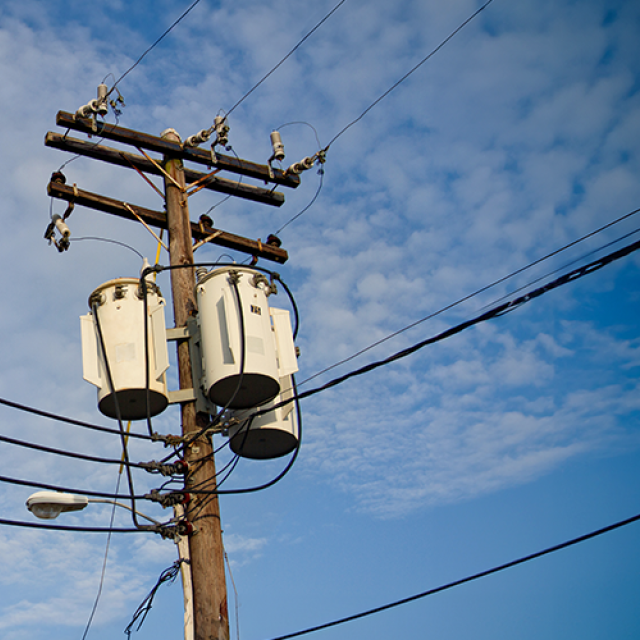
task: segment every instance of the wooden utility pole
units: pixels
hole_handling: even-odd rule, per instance
[[[212,227],[212,222],[205,218],[194,224],[189,217],[188,196],[204,188],[272,206],[281,206],[285,197],[273,188],[236,182],[217,176],[223,170],[267,183],[294,188],[300,184],[300,177],[277,169],[220,154],[182,145],[178,134],[171,128],[158,137],[94,121],[59,111],[56,124],[100,138],[98,142],[87,142],[49,132],[45,139],[45,145],[134,169],[139,172],[163,176],[166,212],[155,211],[66,185],[66,178],[57,171],[47,189],[50,196],[169,231],[170,265],[193,265],[193,240],[211,243],[282,264],[289,257],[278,241],[264,243],[234,235]],[[229,630],[222,535],[218,495],[197,493],[185,508],[186,519],[196,528],[189,536],[189,552],[191,568],[194,640],[229,640]],[[188,493],[189,485],[215,492],[216,474],[211,442],[208,436],[202,435],[186,447],[184,457],[190,468],[184,486]],[[197,313],[194,267],[170,270],[175,324],[177,329],[184,328]],[[197,412],[195,400],[180,399],[182,437],[188,440],[208,424],[208,416]],[[177,341],[180,390],[193,390],[200,382],[194,378],[186,330],[184,338]],[[100,145],[102,138],[134,146],[142,155],[133,154]],[[209,167],[209,173],[198,172],[183,166],[184,160]],[[142,149],[162,154],[162,159],[151,159]],[[195,393],[186,392],[185,397],[194,397]]]
[[[229,640],[229,628],[222,535],[218,496],[197,494],[186,509],[187,520],[191,512],[199,512],[195,522],[196,532],[189,537],[189,546],[193,588],[193,600],[195,640]],[[184,170],[181,158],[165,154],[163,167],[169,176],[164,178],[170,260],[171,265],[193,265],[190,222],[185,185]],[[186,327],[187,321],[197,314],[195,295],[195,275],[192,267],[171,270],[172,293],[175,324],[177,328]],[[208,489],[215,491],[215,466],[210,439],[203,435],[186,448],[185,458],[190,468],[187,485],[205,483]],[[183,437],[189,437],[207,424],[207,417],[198,415],[195,401],[181,403],[181,425]],[[180,389],[192,389],[194,385],[188,344],[186,340],[178,343],[178,368]],[[180,144],[180,137],[172,128],[162,133],[162,138]]]

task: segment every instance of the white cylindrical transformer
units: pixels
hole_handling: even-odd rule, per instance
[[[216,269],[203,277],[196,286],[196,291],[203,363],[203,385],[206,395],[217,405],[237,409],[254,407],[272,400],[280,390],[279,374],[274,333],[272,327],[267,296],[270,291],[269,283],[263,274],[249,268],[233,266]]]
[[[154,416],[162,412],[168,405],[168,397],[165,371],[169,367],[164,314],[165,302],[158,287],[152,283],[147,283],[147,307],[148,347],[145,351],[144,307],[143,296],[139,280],[135,278],[120,278],[106,283],[96,289],[88,300],[93,312],[81,317],[84,379],[98,387],[98,407],[103,414],[111,418],[116,418],[116,397],[122,419],[127,420],[143,419],[147,416],[146,359],[148,353],[149,381],[149,415]],[[107,373],[106,362],[110,369],[114,390],[110,387]],[[98,323],[104,342],[104,353],[99,338]]]
[[[253,459],[270,459],[280,457],[289,453],[295,449],[298,444],[299,437],[297,412],[295,408],[295,402],[291,401],[286,405],[252,419],[247,419],[254,411],[235,412],[232,416],[241,422],[229,428],[230,447],[233,452],[242,457]],[[259,409],[267,409],[284,401],[292,399],[294,394],[291,376],[286,376],[280,379],[281,391],[275,399]]]

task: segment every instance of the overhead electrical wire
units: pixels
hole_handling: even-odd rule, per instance
[[[2,398],[0,398],[0,404],[10,407],[14,409],[47,418],[52,420],[106,433],[120,435],[120,431],[110,428],[82,421],[42,410],[26,405]],[[145,440],[153,440],[158,439],[145,434],[141,434],[130,432],[127,436]]]
[[[103,560],[99,585],[96,597],[87,623],[81,640],[85,640],[89,631],[99,603],[103,588],[106,571],[106,567],[110,545],[113,525],[115,517],[116,503],[114,502],[112,506],[110,518],[109,529],[110,529],[107,535],[106,546]],[[119,495],[120,480],[121,482],[121,470],[118,474],[115,490],[115,494]]]
[[[335,135],[324,149],[324,152],[328,150],[330,146],[350,128],[358,122],[372,109],[401,84],[420,67],[425,63],[441,49],[468,24],[482,12],[494,0],[487,0],[484,4],[471,15],[452,32],[436,47],[410,70],[396,82],[370,105],[355,119],[348,124]]]
[[[21,486],[25,486],[58,492],[97,497],[102,498],[107,498],[116,500],[124,496],[109,493],[72,488],[45,483],[19,479],[7,476],[0,475],[0,482],[10,484]],[[135,500],[149,500],[150,498],[145,495],[136,495]]]
[[[189,562],[186,558],[181,558],[173,563],[172,566],[164,570],[160,575],[155,585],[140,604],[134,613],[131,621],[127,626],[124,631],[128,638],[131,638],[131,633],[136,622],[140,619],[135,631],[139,631],[147,616],[152,607],[153,600],[159,588],[165,583],[169,584],[173,583],[180,572],[180,565],[184,562]]]
[[[62,525],[55,525],[24,521],[19,521],[4,519],[0,519],[0,525],[40,529],[94,533],[107,533],[111,532],[124,533],[137,533],[148,532],[143,529],[133,528],[119,528],[97,527],[89,527]]]
[[[596,235],[613,226],[631,217],[640,213],[640,208],[637,208],[563,246],[510,273],[440,309],[427,315],[380,339],[349,356],[317,372],[299,383],[300,387],[315,378],[350,361],[393,338],[455,307],[541,263]],[[505,298],[500,298],[491,304],[499,302]],[[534,284],[538,280],[535,280],[524,287]],[[604,245],[598,249],[599,251],[609,245]],[[522,289],[516,289],[510,296]],[[621,241],[621,237],[614,242]]]
[[[274,233],[277,237],[283,230],[306,212],[316,201],[321,191],[323,186],[324,172],[324,168],[320,167],[319,172],[320,178],[318,186],[315,194],[310,202],[299,212],[295,215]]]
[[[598,253],[603,250],[621,242],[640,232],[640,227],[630,232],[582,255],[577,258],[566,263],[560,267],[534,279],[499,298],[484,306],[481,310],[497,304],[519,292],[561,271]]]
[[[339,131],[321,151],[317,152],[314,158],[324,156],[334,142],[346,132],[350,128],[364,118],[364,116],[393,91],[442,48],[460,31],[489,5],[494,0],[488,0],[484,4],[462,23],[452,32],[436,47],[427,55],[364,110],[360,115],[345,126]],[[309,209],[315,202],[319,194],[322,187],[322,180],[323,172],[321,168],[321,180],[317,191],[314,197],[310,203],[283,226],[276,234],[280,233],[283,229],[297,219]]]
[[[131,246],[123,242],[111,239],[98,237],[86,237],[74,238],[72,236],[69,240],[70,242],[89,241],[99,241],[113,244],[121,246],[128,249],[133,252],[142,260],[144,260],[144,256],[138,250]]]
[[[270,640],[287,640],[356,620],[430,596],[505,570],[531,561],[570,547],[640,521],[640,514],[634,516],[542,550],[466,577],[440,586],[387,604],[329,622],[305,629],[297,632],[276,637]]]
[[[340,0],[336,6],[323,18],[312,29],[266,74],[246,93],[226,112],[226,118],[269,77],[318,29],[347,1],[345,0]]]
[[[504,303],[438,334],[397,352],[386,358],[371,363],[332,380],[319,387],[295,394],[293,398],[281,402],[267,409],[257,411],[251,415],[258,416],[288,404],[293,400],[297,401],[312,396],[343,383],[352,378],[362,375],[406,357],[429,345],[439,342],[475,325],[487,320],[504,315],[550,291],[593,273],[606,266],[640,249],[640,241],[637,241],[588,264],[578,268],[524,295]]]
[[[135,61],[133,65],[126,70],[115,82],[109,92],[110,95],[117,86],[131,71],[137,67],[147,54],[151,51],[176,27],[195,7],[201,0],[195,0],[171,25],[151,46],[147,48],[141,56]]]
[[[105,464],[126,465],[133,468],[148,469],[148,465],[141,463],[126,462],[120,459],[116,459],[106,458],[73,452],[28,442],[0,435],[0,442],[4,442],[12,445],[61,456],[66,457]]]

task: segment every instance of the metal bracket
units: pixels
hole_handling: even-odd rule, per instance
[[[196,320],[192,318],[187,321],[187,325],[182,327],[168,328],[166,331],[167,341],[188,340],[192,370],[192,378],[194,382],[194,388],[188,389],[182,389],[168,392],[169,403],[172,404],[184,402],[196,401],[196,411],[212,415],[217,414],[217,408],[205,395],[199,383],[203,379],[202,360],[202,356],[200,348],[200,331]]]

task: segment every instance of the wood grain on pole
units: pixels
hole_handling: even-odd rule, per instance
[[[229,640],[228,617],[221,524],[218,500],[217,496],[198,495],[193,497],[186,514],[197,514],[192,523],[198,530],[189,537],[193,588],[193,603],[196,640]],[[187,198],[171,180],[165,179],[166,206],[169,235],[170,260],[172,265],[193,265],[193,258]],[[195,294],[195,277],[193,268],[172,269],[171,275],[174,315],[176,328],[186,326],[187,320],[197,313]],[[186,483],[205,483],[208,488],[215,489],[215,467],[210,440],[204,435],[190,445],[185,452],[185,457],[191,467]],[[180,341],[178,345],[179,388],[193,388],[193,383],[189,350],[187,341]],[[197,415],[195,402],[181,403],[182,434],[191,435],[205,424],[206,420]],[[164,169],[181,187],[185,184],[182,160],[167,154],[164,160]],[[179,135],[169,128],[162,136],[169,141],[179,143]]]

